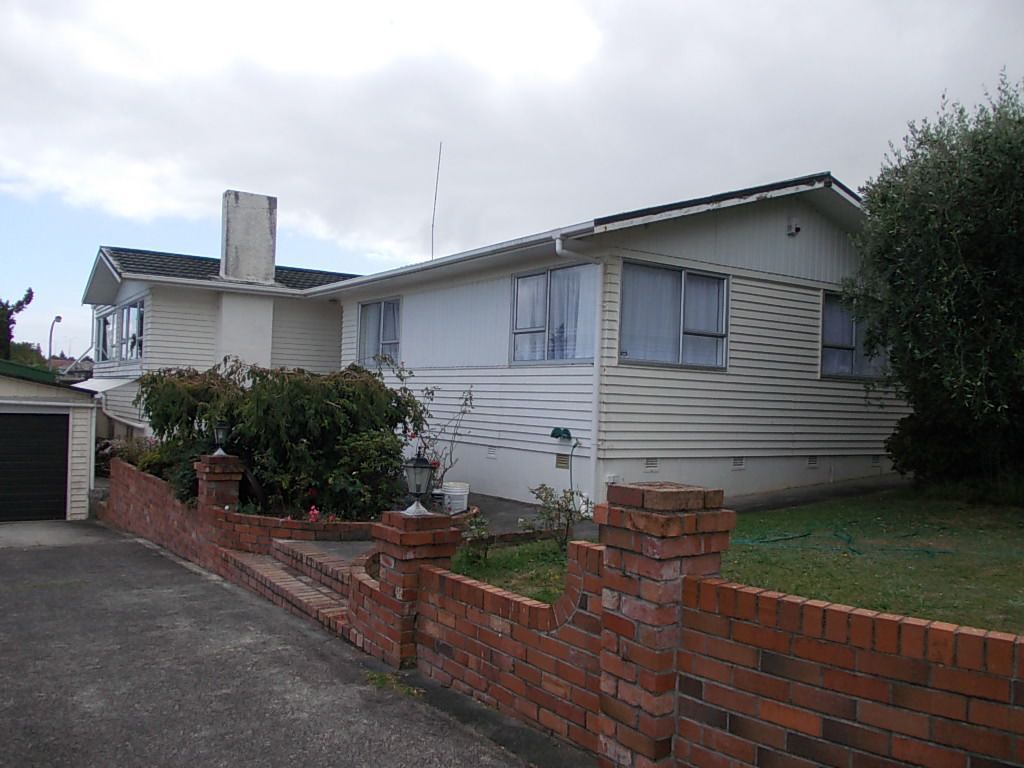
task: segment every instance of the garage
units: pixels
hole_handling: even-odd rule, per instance
[[[0,521],[21,520],[61,519],[66,517],[68,453],[68,416],[63,414],[0,413],[0,467],[4,468],[0,476],[0,499],[4,500],[0,512]]]
[[[0,360],[0,523],[18,521],[85,518],[88,514],[88,495],[92,485],[95,426],[95,405],[92,395],[58,384],[51,373]]]

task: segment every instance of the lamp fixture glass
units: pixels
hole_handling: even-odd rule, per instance
[[[223,448],[229,438],[231,429],[228,423],[221,421],[214,424],[214,437],[217,448],[213,456],[224,456],[228,455]]]
[[[417,516],[432,514],[421,504],[421,496],[430,493],[433,487],[434,466],[423,456],[421,451],[417,451],[416,456],[404,464],[407,485],[409,494],[414,496],[414,503],[404,510],[404,514]]]

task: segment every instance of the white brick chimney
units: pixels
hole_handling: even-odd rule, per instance
[[[220,276],[225,279],[270,284],[275,281],[275,265],[277,198],[232,190],[228,190],[223,193],[222,246]]]

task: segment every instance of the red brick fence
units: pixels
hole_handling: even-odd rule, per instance
[[[1024,764],[1024,637],[872,612],[724,582],[715,577],[736,515],[722,508],[721,492],[665,484],[609,487],[609,503],[596,506],[601,544],[574,543],[570,548],[566,593],[550,607],[446,571],[461,535],[446,516],[411,517],[389,512],[370,531],[377,544],[373,571],[365,558],[353,567],[347,584],[347,614],[338,631],[362,649],[396,666],[414,663],[430,677],[595,752],[605,766],[804,767],[826,765],[850,768],[913,765],[958,768],[997,768]],[[195,511],[169,503],[161,482],[123,466],[114,466],[107,519],[232,578],[219,548],[256,550],[288,528],[251,531],[253,518],[232,513],[231,462],[208,459],[199,464],[201,502]],[[336,532],[314,529],[311,538]]]

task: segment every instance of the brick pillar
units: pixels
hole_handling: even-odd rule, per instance
[[[206,455],[193,464],[198,479],[197,506],[198,519],[201,526],[203,543],[213,545],[213,550],[204,553],[201,563],[208,568],[220,573],[220,559],[214,550],[219,546],[235,549],[239,548],[237,539],[224,525],[224,513],[237,511],[240,483],[244,473],[244,465],[238,457],[227,455],[222,456]]]
[[[372,531],[379,553],[380,614],[383,620],[385,637],[379,638],[384,661],[394,666],[409,666],[416,662],[415,624],[420,565],[431,565],[447,568],[461,540],[461,531],[453,525],[449,515],[432,515],[413,516],[393,511],[384,513],[381,522],[374,525]]]
[[[684,575],[711,575],[720,572],[721,553],[728,548],[730,530],[735,526],[735,512],[722,509],[723,491],[673,483],[642,483],[610,486],[607,503],[595,506],[594,518],[599,526],[600,542],[605,545],[602,623],[600,757],[602,766],[646,768],[674,766],[673,737],[676,731],[676,671],[675,654],[681,639],[682,580]]]

